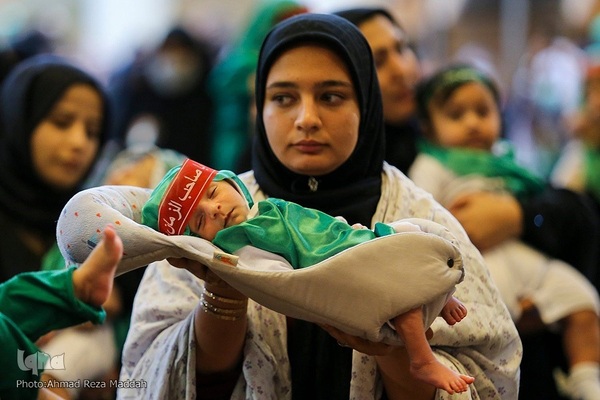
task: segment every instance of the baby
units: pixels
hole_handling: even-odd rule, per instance
[[[377,222],[374,231],[359,225],[351,226],[347,223],[322,212],[279,199],[270,198],[255,204],[246,187],[236,175],[229,171],[217,171],[189,159],[180,166],[169,171],[153,192],[142,211],[142,223],[168,235],[194,235],[210,241],[226,252],[234,253],[241,248],[248,245],[282,256],[296,269],[314,265],[346,249],[369,240],[396,232],[391,226]],[[452,393],[465,391],[475,378],[456,373],[437,361],[427,341],[423,320],[422,309],[418,307],[394,318],[393,325],[403,341],[411,361],[411,373],[420,380]],[[450,326],[462,320],[468,311],[459,300],[450,295],[441,315]],[[421,230],[418,226],[406,223],[406,230]]]
[[[499,88],[490,76],[470,65],[454,64],[440,70],[421,82],[416,91],[418,113],[423,129],[425,140],[419,144],[420,153],[407,174],[415,183],[430,193],[444,206],[449,207],[463,195],[480,192],[507,192],[521,199],[527,199],[545,189],[546,182],[517,164],[508,145],[501,140],[501,105]],[[600,399],[600,351],[599,298],[595,287],[577,270],[571,265],[550,257],[518,240],[508,239],[494,247],[481,250],[487,266],[514,321],[520,326],[522,321],[537,320],[546,326],[559,327],[563,340],[563,346],[569,368],[565,389],[571,398]]]

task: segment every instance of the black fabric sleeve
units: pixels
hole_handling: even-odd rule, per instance
[[[532,246],[552,257],[560,259],[572,265],[585,275],[598,287],[599,275],[597,271],[600,260],[600,250],[598,245],[600,236],[600,214],[593,200],[585,194],[579,194],[569,190],[548,187],[544,192],[521,202],[523,213],[523,229],[522,240]]]

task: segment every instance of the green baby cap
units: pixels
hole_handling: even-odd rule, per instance
[[[206,191],[213,180],[217,181],[226,180],[240,193],[244,196],[250,208],[253,204],[253,200],[247,188],[233,172],[226,170],[217,171],[211,168],[187,158],[182,164],[171,169],[164,177],[154,190],[142,210],[142,224],[146,225],[167,235],[190,235],[191,233],[187,225],[198,202]]]

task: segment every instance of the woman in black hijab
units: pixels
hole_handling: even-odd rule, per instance
[[[106,135],[108,117],[107,102],[102,87],[92,76],[59,57],[47,55],[33,57],[21,63],[7,76],[0,93],[0,226],[5,233],[0,244],[0,281],[5,281],[19,272],[39,270],[44,256],[56,241],[56,221],[64,205],[81,187],[95,162]],[[67,133],[75,127],[85,129],[85,138],[77,137],[72,150],[66,142],[44,142],[45,132],[63,132],[64,139],[78,134]],[[79,97],[69,98],[73,89],[82,87],[92,89],[93,103],[88,110],[81,111],[74,103],[80,101]],[[56,151],[59,146],[62,150],[59,155]]]
[[[107,102],[102,86],[90,75],[63,58],[52,55],[38,55],[30,58],[16,65],[3,82],[0,93],[0,227],[4,233],[0,246],[0,283],[5,281],[22,272],[61,268],[65,265],[56,245],[56,222],[64,205],[79,190],[90,173],[106,135],[108,117]]]
[[[476,377],[470,389],[474,396],[496,398],[516,396],[521,347],[516,330],[491,281],[480,255],[451,215],[397,169],[384,162],[383,112],[375,69],[368,44],[358,29],[341,17],[322,14],[304,14],[290,18],[276,26],[265,39],[259,58],[256,80],[257,128],[254,145],[253,171],[240,175],[256,202],[270,196],[279,197],[343,217],[349,222],[372,226],[376,221],[389,222],[408,217],[424,218],[447,226],[458,239],[465,266],[466,278],[457,288],[457,295],[469,310],[468,323],[455,325],[452,329],[438,321],[434,322],[432,346],[437,357],[447,366],[461,373]],[[441,399],[445,392],[415,381],[408,376],[408,364],[404,348],[369,342],[333,329],[287,318],[253,302],[193,262],[172,262],[191,271],[195,276],[162,261],[148,266],[136,298],[136,308],[124,353],[121,379],[144,380],[152,383],[134,394],[139,397],[148,394],[168,398],[171,393],[187,393],[181,398],[322,399]]]
[[[343,215],[352,223],[359,222],[369,227],[381,192],[381,172],[385,151],[385,143],[383,121],[380,114],[382,105],[377,77],[372,67],[373,63],[371,52],[365,51],[365,43],[363,36],[355,37],[357,32],[351,27],[346,25],[335,26],[326,24],[319,25],[319,30],[313,30],[313,25],[317,23],[311,21],[299,22],[288,27],[284,25],[269,35],[264,42],[259,61],[256,80],[257,130],[254,143],[252,165],[256,179],[261,188],[272,197],[278,197],[327,212],[332,215]],[[265,100],[265,86],[268,73],[273,63],[282,52],[294,45],[294,41],[324,43],[341,57],[348,65],[354,85],[357,89],[360,109],[360,121],[358,142],[351,156],[333,172],[315,177],[299,174],[287,168],[275,155],[268,142],[263,121],[262,111]],[[309,184],[310,180],[316,180],[318,186],[312,190]]]
[[[0,246],[0,283],[22,272],[62,268],[66,265],[56,245],[56,221],[68,200],[82,189],[93,168],[108,135],[109,123],[109,110],[104,88],[95,78],[66,59],[52,55],[40,55],[29,58],[17,65],[6,78],[0,90],[0,227],[4,233]],[[118,277],[115,284],[122,290],[113,292],[112,297],[105,307],[110,319],[110,324],[86,330],[76,329],[65,330],[50,339],[44,337],[37,344],[50,355],[66,354],[67,368],[54,372],[71,374],[74,379],[59,375],[54,376],[57,380],[95,379],[96,367],[103,371],[116,365],[120,344],[114,340],[113,327],[117,320],[128,322],[130,316],[127,312],[133,301],[133,295],[140,279],[138,275]],[[89,358],[89,346],[84,354],[78,353],[76,344],[84,337],[93,338],[96,344],[98,337],[93,334],[101,332],[106,344],[101,345],[103,354],[108,354],[106,362],[95,357]],[[91,360],[87,366],[82,366],[79,360]],[[59,351],[47,346],[59,346]],[[59,387],[50,390],[66,390]]]

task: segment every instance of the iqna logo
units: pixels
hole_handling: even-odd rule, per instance
[[[17,350],[17,363],[20,370],[25,371],[32,371],[32,375],[38,376],[40,370],[46,369],[49,370],[64,370],[65,366],[64,359],[65,353],[51,357],[49,354],[39,351],[25,357],[23,350]]]

